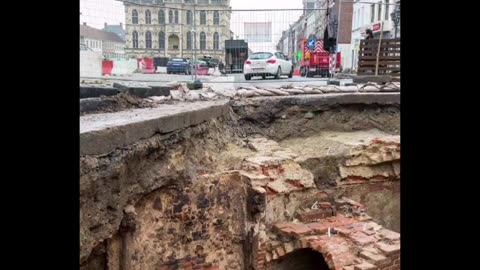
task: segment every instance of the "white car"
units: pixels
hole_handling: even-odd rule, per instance
[[[268,52],[258,52],[250,55],[244,64],[244,75],[246,80],[250,80],[251,78],[257,76],[261,76],[263,80],[268,76],[273,76],[278,80],[283,75],[288,75],[288,78],[292,78],[293,74],[293,64],[289,60],[283,53],[279,52],[272,53]]]

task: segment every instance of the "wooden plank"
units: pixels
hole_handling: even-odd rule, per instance
[[[378,70],[389,71],[400,71],[400,67],[380,67],[379,65]],[[373,70],[374,72],[375,68],[376,67],[360,67],[357,69],[361,71],[368,70]]]
[[[360,44],[366,44],[377,43],[378,45],[379,39],[364,39],[360,41]],[[400,43],[400,39],[382,39],[381,43],[390,43],[388,42],[395,43]]]
[[[400,65],[400,61],[379,61],[379,65]],[[359,65],[361,66],[366,65],[375,64],[375,61],[373,60],[371,61],[359,61]]]
[[[357,75],[360,76],[375,76],[374,71],[372,72],[357,72]],[[381,76],[384,75],[382,76],[388,75],[392,77],[400,77],[400,73],[391,73],[385,74],[387,73],[381,73],[379,70],[379,75],[377,76]]]
[[[380,50],[380,53],[383,54],[400,54],[400,50]],[[378,50],[360,50],[359,53],[364,54],[368,53],[372,54],[370,53],[375,53],[376,55],[377,51]]]
[[[383,60],[400,60],[400,56],[381,56],[379,57]],[[359,60],[367,60],[372,59],[376,60],[377,57],[375,56],[359,56]]]
[[[399,44],[381,44],[381,48],[401,48],[401,45]],[[378,48],[378,43],[374,44],[360,44],[360,48]]]

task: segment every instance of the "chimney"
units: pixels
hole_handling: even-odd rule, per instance
[[[83,25],[86,26],[88,24],[85,22],[83,22]]]

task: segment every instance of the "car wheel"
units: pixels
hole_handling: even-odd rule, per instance
[[[245,80],[251,80],[251,76],[249,75],[245,75]]]
[[[288,76],[288,78],[292,78],[293,76],[294,71],[293,66],[291,70],[291,71]]]
[[[281,75],[281,67],[278,67],[277,74],[276,72],[275,79],[280,79]]]

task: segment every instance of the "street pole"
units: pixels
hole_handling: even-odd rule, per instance
[[[194,47],[193,45],[194,50],[193,63],[194,63],[193,68],[194,70],[193,75],[194,73],[194,78],[196,81],[197,77],[197,73],[196,62],[197,64],[196,57],[196,1],[194,2],[193,11],[193,33]]]
[[[340,33],[341,17],[341,8],[342,0],[339,0],[339,7],[338,18],[337,31],[336,48],[338,50],[339,37]]]
[[[342,0],[338,0],[339,2],[338,22],[337,25],[337,34],[336,45],[335,55],[334,60],[335,58],[334,68],[335,66],[333,74],[334,73],[335,75],[337,68],[337,60],[336,62],[337,51],[339,51],[339,47],[338,47],[340,35],[341,17],[341,8]]]

